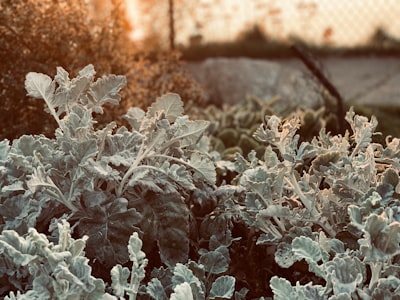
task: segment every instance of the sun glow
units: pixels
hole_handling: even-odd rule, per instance
[[[355,46],[364,44],[379,28],[395,38],[400,38],[400,1],[394,0],[294,0],[221,0],[217,1],[201,0],[197,1],[189,0],[181,0],[176,4],[177,10],[175,21],[177,43],[187,45],[192,37],[201,36],[203,42],[218,41],[224,41],[235,39],[240,33],[256,24],[270,37],[280,40],[284,40],[292,36],[299,37],[304,40],[318,45],[327,44],[338,46]],[[168,12],[168,1],[164,0],[159,2],[151,9],[144,13],[140,10],[140,0],[126,0],[128,12],[134,29],[130,37],[137,41],[144,40],[149,33],[162,30],[167,31],[165,20]],[[163,7],[158,6],[163,1]]]

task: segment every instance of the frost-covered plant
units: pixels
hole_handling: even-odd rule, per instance
[[[138,108],[132,108],[126,116],[132,128],[119,127],[113,122],[100,129],[95,127],[94,113],[103,113],[102,105],[109,102],[117,105],[120,99],[119,92],[126,82],[125,77],[112,75],[94,80],[95,72],[91,64],[80,71],[76,78],[70,79],[67,72],[59,66],[54,80],[47,75],[36,73],[27,74],[25,84],[28,93],[31,97],[44,99],[49,112],[58,124],[54,140],[43,136],[23,136],[10,144],[6,139],[0,143],[0,184],[2,192],[0,196],[1,230],[12,230],[25,235],[33,226],[39,230],[46,230],[60,219],[69,220],[76,236],[88,235],[86,253],[93,262],[108,269],[118,263],[123,264],[130,260],[126,246],[132,232],[138,232],[145,242],[146,249],[158,248],[162,263],[172,267],[178,262],[186,262],[189,254],[190,207],[194,201],[191,195],[198,190],[204,194],[217,182],[214,164],[207,153],[207,140],[201,137],[209,123],[205,121],[192,121],[183,114],[183,103],[177,94],[168,94],[160,98],[145,112]]]
[[[217,194],[224,200],[226,214],[234,214],[248,225],[260,232],[257,236],[257,245],[273,246],[275,261],[281,268],[293,267],[296,262],[304,261],[308,266],[308,271],[326,282],[326,286],[297,283],[294,288],[288,280],[274,276],[270,280],[271,288],[277,299],[349,299],[355,296],[365,299],[376,299],[385,295],[384,289],[389,288],[391,295],[400,295],[395,282],[400,281],[397,276],[400,233],[398,213],[399,183],[399,139],[388,140],[386,147],[371,142],[377,122],[373,116],[370,121],[366,117],[355,115],[352,109],[345,115],[352,132],[332,137],[323,130],[310,142],[299,143],[299,137],[296,133],[300,123],[297,118],[282,120],[275,116],[270,116],[254,135],[257,140],[265,143],[267,147],[263,159],[258,159],[253,151],[246,158],[238,154],[234,164],[219,163],[219,167],[236,171],[238,175],[233,181],[236,185],[218,187]],[[348,236],[358,242],[358,246],[348,244],[342,233],[347,231]],[[367,277],[367,269],[371,270],[371,277]]]

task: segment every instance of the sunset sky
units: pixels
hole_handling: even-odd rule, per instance
[[[339,46],[353,46],[363,44],[375,32],[377,28],[381,28],[394,37],[400,38],[400,0],[394,0],[257,0],[175,0],[176,6],[176,42],[182,44],[187,44],[191,36],[198,34],[203,35],[203,41],[225,41],[236,37],[247,28],[248,29],[257,24],[272,38],[284,39],[291,35],[297,36],[307,41],[318,44],[331,44]],[[168,13],[168,0],[159,0],[154,8],[148,14],[143,14],[137,4],[144,0],[126,0],[129,14],[135,29],[132,33],[133,39],[139,40],[143,38],[147,32],[165,30],[167,25],[167,18],[163,18]]]

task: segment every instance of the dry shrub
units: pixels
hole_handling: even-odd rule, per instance
[[[126,111],[127,107],[133,105],[145,107],[158,96],[167,91],[179,92],[185,98],[197,101],[202,98],[200,90],[194,81],[188,78],[182,69],[178,54],[164,55],[155,61],[137,55],[138,51],[128,37],[129,31],[129,23],[125,15],[124,0],[109,0],[112,4],[110,14],[100,17],[95,16],[84,0],[0,0],[0,138],[14,139],[23,134],[33,134],[44,133],[50,136],[54,130],[55,123],[44,111],[44,102],[26,97],[24,82],[26,73],[33,71],[54,76],[58,65],[70,72],[71,79],[81,69],[88,64],[93,64],[99,76],[110,74],[127,75],[128,85],[123,92],[123,106],[109,111],[100,120],[107,121]]]

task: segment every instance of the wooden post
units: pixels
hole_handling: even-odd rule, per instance
[[[170,50],[174,50],[175,48],[175,37],[174,18],[174,0],[168,0],[169,2],[169,36]]]

